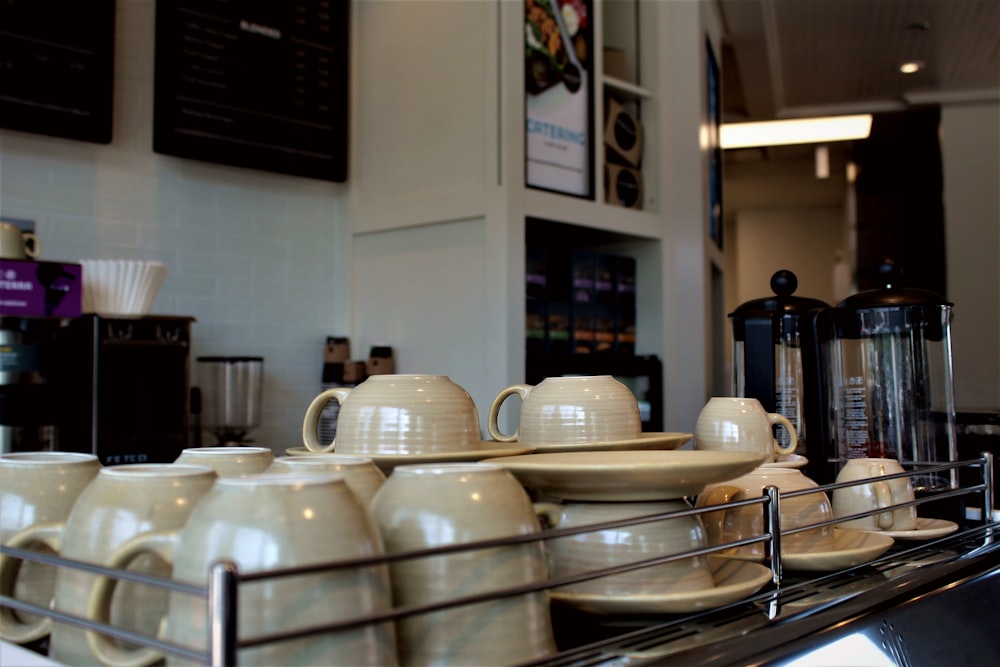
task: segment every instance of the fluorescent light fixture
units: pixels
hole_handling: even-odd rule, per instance
[[[745,148],[750,147],[801,144],[823,143],[867,138],[871,132],[872,114],[852,115],[756,122],[723,124],[720,129],[720,144],[723,149]]]

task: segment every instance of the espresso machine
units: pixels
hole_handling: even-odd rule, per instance
[[[27,451],[40,451],[58,449],[57,411],[59,403],[53,388],[52,378],[56,371],[53,362],[53,347],[56,334],[62,322],[56,318],[12,317],[0,317],[0,453]]]
[[[58,404],[57,418],[60,450],[94,453],[105,466],[129,463],[172,463],[188,445],[191,325],[195,321],[192,317],[151,315],[127,316],[85,314],[67,322],[58,330],[53,346],[54,363],[52,381]]]

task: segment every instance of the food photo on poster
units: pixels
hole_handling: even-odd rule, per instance
[[[590,71],[592,45],[591,0],[525,0],[526,176],[526,185],[588,198],[593,196],[593,165],[590,148],[592,141],[591,113],[593,84]]]

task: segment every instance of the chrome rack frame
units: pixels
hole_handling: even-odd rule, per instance
[[[926,464],[911,470],[878,478],[887,480],[937,472],[979,468],[982,482],[941,491],[904,503],[785,530],[780,525],[780,500],[867,483],[872,480],[858,480],[781,493],[776,487],[768,486],[759,498],[562,529],[548,529],[536,534],[506,537],[408,552],[254,573],[241,573],[235,563],[224,561],[211,565],[206,586],[175,581],[169,578],[111,568],[30,550],[0,546],[0,552],[19,559],[84,571],[206,599],[209,624],[208,650],[203,652],[146,635],[0,595],[0,605],[109,636],[214,667],[238,665],[238,650],[310,635],[338,631],[481,602],[540,591],[692,557],[713,554],[756,543],[764,543],[764,562],[771,568],[771,584],[764,590],[734,604],[682,617],[668,616],[646,622],[647,627],[566,650],[525,665],[600,664],[609,661],[630,663],[677,653],[696,637],[698,645],[727,638],[729,630],[741,635],[782,617],[795,602],[806,601],[821,590],[823,600],[809,606],[812,613],[859,595],[849,587],[863,571],[884,573],[902,569],[916,569],[935,564],[923,546],[887,554],[868,563],[803,581],[788,582],[783,572],[780,546],[782,536],[888,511],[947,498],[980,494],[982,502],[981,526],[931,542],[935,544],[962,542],[973,551],[994,545],[992,510],[994,494],[993,455],[985,451],[979,459],[939,464]],[[762,534],[710,547],[654,557],[636,562],[510,588],[360,616],[293,631],[248,638],[238,637],[238,598],[241,583],[340,569],[385,564],[411,559],[553,539],[561,537],[760,504],[765,519]]]

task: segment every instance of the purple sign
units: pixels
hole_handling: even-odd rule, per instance
[[[34,317],[78,317],[82,311],[82,295],[83,291],[82,268],[79,264],[10,260],[0,260],[0,315]]]

